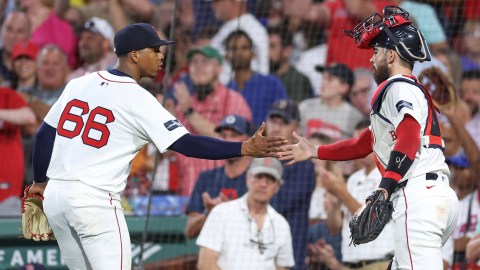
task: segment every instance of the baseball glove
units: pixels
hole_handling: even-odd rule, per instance
[[[435,106],[440,110],[448,109],[456,102],[457,98],[456,89],[451,79],[443,72],[437,67],[431,67],[422,71],[418,79],[430,92]]]
[[[43,241],[56,240],[53,232],[43,211],[43,197],[39,195],[27,194],[31,186],[30,185],[25,188],[24,195],[22,199],[22,225],[23,237],[26,239],[31,239],[35,241]]]
[[[385,199],[384,194],[382,190],[376,190],[366,199],[366,203],[352,218],[349,224],[351,234],[352,242],[354,246],[367,243],[375,240],[382,231],[385,226],[391,219],[393,210],[393,205],[391,201]]]

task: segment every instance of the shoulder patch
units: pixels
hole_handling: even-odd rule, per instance
[[[412,103],[408,102],[404,100],[401,100],[395,105],[398,112],[399,112],[404,108],[406,107],[407,108],[411,110],[413,110],[413,106]]]
[[[176,119],[172,120],[170,120],[164,123],[164,125],[167,129],[167,130],[171,131],[179,127],[184,126]]]

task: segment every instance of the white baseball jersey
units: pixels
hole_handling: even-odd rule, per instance
[[[388,81],[400,78],[414,83],[416,81],[411,77],[399,75],[395,75],[380,85],[377,89],[372,101],[372,112],[370,117],[371,123],[371,129],[373,136],[373,148],[379,168],[382,172],[387,166],[390,158],[390,154],[396,142],[397,137],[395,131],[399,124],[403,119],[406,114],[410,115],[421,125],[420,134],[412,134],[412,136],[420,136],[421,140],[421,144],[415,156],[414,162],[403,178],[408,179],[414,177],[430,172],[442,172],[448,175],[449,169],[446,163],[441,149],[428,147],[431,145],[431,136],[429,136],[428,125],[435,126],[439,126],[435,116],[429,124],[429,114],[431,108],[425,95],[420,88],[408,82],[398,81],[388,85]],[[387,86],[383,95],[380,94],[386,84]],[[376,105],[381,103],[381,107],[377,110]]]
[[[394,210],[392,217],[394,250],[395,254],[391,268],[396,270],[403,269],[442,269],[442,247],[446,243],[454,228],[458,217],[458,200],[454,191],[450,188],[448,176],[449,172],[442,152],[443,142],[431,97],[426,89],[417,83],[415,77],[409,76],[396,75],[379,85],[372,99],[371,128],[373,135],[373,150],[376,156],[377,164],[380,170],[385,170],[389,162],[390,154],[394,147],[397,140],[396,129],[407,113],[411,116],[420,124],[420,134],[410,134],[420,137],[421,143],[417,151],[412,165],[402,179],[408,179],[406,185],[390,195]],[[428,178],[426,173],[437,173],[437,179],[433,180]],[[403,161],[399,158],[396,162],[400,166]]]
[[[119,194],[124,190],[132,159],[145,144],[152,141],[161,152],[166,151],[171,144],[188,132],[152,95],[140,86],[130,77],[114,75],[107,71],[99,71],[71,81],[66,87],[63,93],[44,119],[46,123],[58,130],[56,136],[51,159],[47,174],[50,179],[67,180],[76,180],[90,186],[96,187],[114,194]]]

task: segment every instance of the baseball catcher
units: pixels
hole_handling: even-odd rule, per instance
[[[394,250],[395,254],[390,269],[443,269],[442,247],[452,233],[457,223],[458,215],[458,199],[454,191],[449,185],[449,169],[442,151],[445,145],[442,137],[434,102],[429,90],[411,73],[415,62],[431,61],[429,49],[422,33],[412,23],[407,12],[398,6],[386,6],[383,11],[383,16],[377,13],[371,15],[346,34],[353,38],[358,48],[372,50],[371,60],[374,78],[378,85],[371,101],[372,111],[370,115],[371,125],[357,137],[330,144],[317,146],[310,143],[304,138],[294,134],[300,143],[283,146],[278,155],[281,160],[288,160],[287,165],[313,158],[341,161],[362,158],[373,152],[382,178],[377,190],[367,198],[365,205],[356,213],[349,224],[353,244],[363,244],[375,239],[388,221],[392,218]]]
[[[32,185],[30,185],[25,188],[24,195],[22,199],[22,225],[23,237],[26,239],[31,239],[35,241],[45,241],[56,240],[52,230],[45,215],[43,211],[43,196],[35,194],[29,194],[29,191]]]

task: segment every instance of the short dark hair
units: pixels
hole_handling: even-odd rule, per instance
[[[231,32],[228,36],[225,41],[225,47],[227,47],[227,46],[231,40],[240,37],[245,37],[248,41],[250,44],[250,46],[253,50],[253,41],[251,38],[245,31],[241,30],[238,30]]]
[[[461,79],[463,80],[468,79],[466,80],[471,79],[480,80],[480,70],[469,70],[471,71],[466,71],[462,73]]]
[[[293,35],[287,31],[284,27],[272,26],[267,28],[268,35],[279,35],[280,37],[282,46],[285,47],[292,46],[293,44]]]

